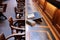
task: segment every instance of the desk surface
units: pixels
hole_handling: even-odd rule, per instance
[[[43,18],[41,24],[39,24],[35,23],[37,24],[33,26],[31,26],[27,24],[26,25],[26,40],[55,40],[55,39],[47,25],[45,21],[44,20]],[[35,16],[36,17],[30,20],[32,20],[36,18],[37,20],[37,18],[41,18],[42,17],[39,13],[36,8],[33,7],[33,3],[32,0],[26,0],[26,8],[27,10],[26,11],[28,16],[28,13],[32,13],[33,12]],[[29,20],[28,18],[27,20]],[[28,6],[29,6],[29,7],[28,8]],[[37,13],[34,13],[35,12]],[[50,36],[50,37],[49,38],[49,36]]]

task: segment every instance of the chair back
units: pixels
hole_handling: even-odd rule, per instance
[[[4,37],[6,36],[2,33],[1,35],[0,33],[0,40],[8,40]]]
[[[11,17],[10,16],[8,22],[9,20],[9,24],[10,26],[13,25],[13,18]]]

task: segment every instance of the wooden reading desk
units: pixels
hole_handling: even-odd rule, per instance
[[[35,11],[33,11],[32,7],[34,8],[35,6],[33,4],[32,0],[26,0],[26,16],[27,18],[26,18],[26,21],[31,20],[31,21],[29,21],[30,24],[26,23],[26,40],[47,40],[48,39],[48,40],[56,40],[50,29],[49,29],[48,24],[45,22],[45,20],[43,19],[42,15],[40,15],[40,12],[37,10],[37,7],[36,10],[34,9]],[[39,24],[36,22],[37,19],[41,19],[38,21],[39,22]],[[32,15],[35,15],[32,17],[31,18],[28,18],[28,16],[32,16]],[[35,25],[30,25],[33,24],[35,22]],[[32,14],[32,15],[29,15],[29,14]],[[31,3],[30,3],[31,2]],[[32,5],[31,4],[32,4]],[[33,6],[32,5],[33,5]],[[34,7],[33,6],[34,6]],[[36,20],[35,19],[36,19]]]

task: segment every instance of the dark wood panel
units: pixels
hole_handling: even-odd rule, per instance
[[[60,1],[52,0],[46,0],[55,6],[60,9],[60,7],[59,4],[60,6]]]
[[[59,33],[60,35],[60,8],[59,11],[58,9],[54,15],[53,20],[54,21],[52,21],[56,29]]]

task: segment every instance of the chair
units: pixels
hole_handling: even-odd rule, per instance
[[[16,0],[17,2],[17,6],[21,6],[24,7],[25,5],[25,0]]]
[[[0,4],[0,8],[3,8],[3,11],[1,12],[6,12],[7,4]]]
[[[18,6],[23,7],[25,6],[25,2],[19,2],[21,1],[17,2],[17,7],[20,7]]]
[[[19,8],[15,7],[15,16],[16,18],[20,18],[23,17],[24,13],[25,12],[23,8]]]
[[[4,20],[8,18],[1,12],[0,13],[0,20]]]
[[[7,4],[0,4],[0,19],[3,20],[2,16],[3,17],[5,18],[3,19],[7,19],[7,17],[3,14],[6,10],[6,8]]]
[[[25,20],[15,19],[14,21],[13,18],[11,16],[8,21],[9,21],[9,24],[11,28],[12,33],[14,33],[14,31],[13,30],[16,30],[17,33],[17,30],[18,30],[22,32],[22,31],[25,31]],[[21,30],[23,30],[21,31]]]
[[[25,0],[15,0],[18,2],[25,2]]]
[[[16,38],[13,40],[22,40],[22,37],[21,36],[26,34],[21,33],[19,35],[18,33],[9,35],[10,36],[5,37],[4,33],[3,33],[1,34],[0,35],[0,40],[7,40],[13,37]],[[25,40],[24,38],[23,40]]]
[[[22,3],[17,3],[17,7],[23,8],[22,7],[24,8],[25,4],[25,3],[20,2]]]
[[[24,33],[25,34],[25,20],[15,19],[14,21],[12,17],[10,17],[8,21],[9,21],[10,29],[11,27],[11,32],[12,34],[19,33]],[[25,38],[25,35],[23,35],[23,36],[20,37]],[[15,24],[19,23],[18,24],[18,25]]]
[[[16,0],[17,2],[17,7],[13,8],[15,9],[15,16],[17,19],[21,19],[23,17],[24,19],[23,15],[24,17],[25,9],[25,0]]]

